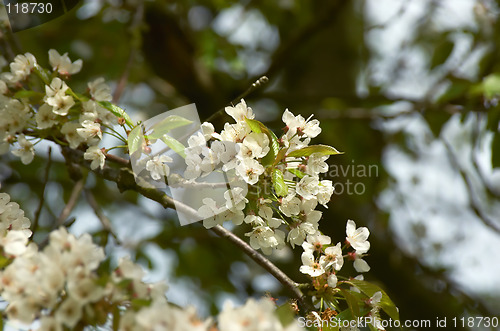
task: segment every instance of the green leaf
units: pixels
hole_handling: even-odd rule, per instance
[[[34,69],[35,74],[42,79],[42,80],[46,85],[50,85],[51,81],[50,76],[47,70],[43,69],[42,67],[37,64],[35,64]]]
[[[134,126],[131,119],[127,113],[121,108],[115,105],[110,102],[105,101],[101,101],[97,103],[108,110],[115,115],[115,116],[124,118],[126,123],[131,127],[133,127]]]
[[[430,69],[433,69],[438,66],[444,64],[453,51],[454,46],[454,42],[450,40],[446,39],[447,40],[444,40],[435,47],[434,50],[430,63]]]
[[[144,140],[144,138],[141,125],[138,125],[129,133],[127,141],[128,143],[129,154],[131,155],[133,154],[140,149]]]
[[[392,320],[399,320],[399,313],[395,305],[389,297],[386,292],[376,285],[365,281],[353,279],[345,282],[350,284],[359,289],[361,292],[370,297],[374,295],[375,293],[380,291],[382,294],[382,298],[380,303],[380,307],[387,313]]]
[[[330,146],[324,145],[312,145],[293,151],[286,156],[289,157],[305,157],[310,156],[310,155],[315,153],[319,153],[323,156],[328,155],[332,155],[343,154],[343,152],[339,152],[334,148]]]
[[[344,298],[345,298],[350,310],[351,310],[353,317],[360,317],[359,301],[356,297],[352,295],[350,290],[342,289],[341,288],[341,293]]]
[[[262,159],[262,163],[264,166],[268,166],[274,163],[279,152],[280,147],[279,145],[277,136],[262,123],[257,120],[245,118],[246,123],[250,126],[251,130],[257,133],[264,133],[268,136],[270,143],[270,150],[268,154]]]
[[[295,320],[294,315],[295,315],[290,304],[286,303],[282,305],[277,307],[276,312],[277,315],[280,321],[283,326],[286,326],[290,324]]]
[[[288,193],[288,186],[285,184],[283,174],[281,170],[275,168],[272,172],[272,177],[271,177],[274,189],[275,189],[277,195],[280,196],[286,196]]]
[[[151,302],[150,300],[146,299],[135,298],[130,301],[132,309],[139,309],[150,306]]]
[[[177,140],[173,138],[166,134],[159,138],[169,147],[173,150],[178,154],[184,158],[186,157],[185,152],[185,146]]]
[[[274,163],[276,159],[279,152],[279,145],[278,140],[276,136],[272,131],[268,130],[267,131],[266,133],[270,141],[270,150],[267,155],[263,158],[262,159],[262,163],[264,166],[268,166]]]
[[[248,124],[252,131],[257,133],[261,133],[265,130],[266,131],[270,131],[266,128],[264,124],[257,120],[245,118],[246,123]]]
[[[500,107],[496,106],[496,107],[489,109],[487,115],[487,129],[493,132],[497,132],[499,127],[500,117]]]
[[[151,128],[154,132],[148,135],[152,139],[159,139],[163,135],[167,133],[171,130],[180,127],[191,124],[192,121],[180,116],[176,115],[170,115],[161,121],[153,125]]]
[[[452,83],[444,93],[440,95],[436,101],[439,104],[443,104],[448,103],[453,100],[462,97],[467,94],[468,91],[471,86],[471,82],[466,80],[453,79]],[[480,94],[482,94],[482,90],[481,92]]]
[[[322,330],[325,331],[338,331],[339,329],[339,328],[336,324],[332,323],[328,323],[328,325],[325,325]]]
[[[306,175],[306,174],[301,171],[297,169],[287,169],[288,171],[296,176],[301,179]]]
[[[484,90],[484,94],[487,99],[491,99],[500,94],[500,74],[496,73],[495,74],[491,74],[484,78],[482,85]]]
[[[493,137],[492,145],[491,150],[492,148],[492,155],[491,159],[493,168],[497,168],[500,167],[500,133],[496,132]]]
[[[288,149],[289,148],[284,148],[280,149],[276,156],[276,157],[272,165],[273,167],[275,166],[281,161],[285,158],[286,153]]]
[[[13,98],[19,99],[22,98],[33,98],[42,99],[44,95],[44,93],[34,91],[30,90],[19,90],[21,91],[17,91],[13,96]]]

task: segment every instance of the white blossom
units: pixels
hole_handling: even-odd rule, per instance
[[[356,271],[361,273],[366,272],[367,272],[371,269],[367,262],[361,258],[357,253],[355,256],[354,264],[353,262],[353,264]]]
[[[327,269],[332,266],[333,266],[334,269],[338,271],[342,268],[344,261],[342,252],[341,243],[337,243],[335,246],[331,246],[326,248],[324,253],[325,254],[320,257],[320,263],[325,267],[323,268]]]
[[[37,62],[35,57],[30,53],[25,53],[24,55],[20,54],[15,57],[13,62],[10,64],[10,68],[11,72],[3,75],[3,77],[7,82],[12,83],[16,83],[27,78],[35,66]]]
[[[66,122],[61,128],[61,133],[64,134],[67,141],[70,147],[71,148],[76,149],[83,141],[84,143],[84,138],[80,135],[77,132],[77,128],[81,128],[80,124],[72,122]]]
[[[310,275],[312,277],[316,277],[321,275],[325,273],[325,270],[321,264],[321,263],[315,261],[315,259],[312,253],[307,252],[303,252],[301,256],[302,264],[302,265],[299,269],[302,273]]]
[[[328,276],[327,281],[329,287],[334,288],[336,287],[337,283],[338,280],[336,275],[333,273]]]
[[[22,163],[26,165],[27,164],[31,163],[33,159],[35,154],[33,146],[33,144],[25,138],[24,134],[19,134],[18,139],[19,148],[12,151],[12,153],[20,158]]]
[[[357,253],[365,253],[370,249],[370,244],[367,240],[369,235],[369,230],[365,227],[363,227],[356,229],[356,225],[354,221],[348,220],[346,228],[347,240],[351,246],[355,249]]]
[[[169,162],[173,162],[173,159],[170,157],[165,155],[161,155],[161,156],[156,155],[152,159],[147,161],[146,166],[146,170],[149,171],[153,180],[159,180],[165,176],[168,176],[170,172],[169,166],[165,163]]]
[[[331,243],[331,238],[328,236],[319,234],[316,234],[312,235],[308,235],[307,237],[307,241],[302,244],[303,249],[308,252],[323,252],[323,246],[328,245]]]
[[[288,217],[290,217],[293,215],[298,215],[300,211],[300,208],[301,200],[293,194],[289,194],[288,196],[281,199],[279,209],[282,213]]]
[[[321,133],[321,129],[319,126],[319,121],[315,119],[316,120],[308,121],[312,116],[308,119],[304,119],[301,115],[294,116],[291,112],[286,109],[282,117],[283,122],[287,125],[288,129],[287,136],[291,137],[297,134],[300,138],[300,136],[304,135],[309,138],[314,138]]]
[[[243,122],[246,118],[253,119],[254,115],[252,109],[246,105],[246,103],[242,98],[240,102],[240,103],[233,107],[227,107],[225,108],[225,112],[229,115],[237,122]]]
[[[269,139],[266,134],[262,133],[257,133],[253,132],[246,136],[242,143],[240,143],[240,151],[239,155],[242,157],[257,158],[261,158],[265,156],[270,151],[269,144]]]
[[[111,101],[112,99],[111,92],[111,88],[105,82],[104,78],[100,77],[93,81],[88,83],[88,85],[92,98],[97,101]]]
[[[48,53],[49,55],[49,62],[55,72],[56,71],[62,75],[70,75],[78,73],[82,67],[82,60],[80,59],[73,62],[72,63],[68,56],[68,52],[61,55],[54,49],[50,49]]]
[[[39,108],[35,116],[36,121],[37,123],[37,127],[40,129],[45,129],[49,128],[53,126],[57,123],[57,114],[56,114],[52,111],[53,107],[45,103],[39,107]]]
[[[13,256],[17,256],[22,254],[26,251],[26,247],[28,242],[28,238],[24,232],[16,230],[8,231],[7,235],[1,239],[1,243],[6,253]]]
[[[315,176],[319,174],[320,173],[324,173],[328,171],[328,165],[325,161],[330,157],[327,155],[323,155],[320,153],[314,153],[309,156],[309,157],[307,161],[307,164],[305,172],[311,176]]]
[[[103,168],[105,164],[105,156],[102,151],[98,146],[90,146],[84,154],[84,159],[86,160],[90,160],[92,161],[90,166],[92,170],[99,168],[103,169]]]
[[[299,182],[296,186],[296,190],[297,194],[301,195],[303,198],[308,200],[311,199],[315,198],[316,194],[318,194],[319,190],[319,181],[317,177],[313,177],[308,175],[305,175]]]
[[[100,124],[89,120],[86,120],[81,123],[82,127],[76,129],[77,133],[85,140],[88,140],[97,137],[102,140],[102,132]]]
[[[43,100],[49,105],[53,107],[53,112],[58,115],[64,116],[67,115],[69,110],[75,103],[72,96],[66,94],[68,87],[65,82],[60,79],[61,78],[55,77],[52,81],[50,85],[45,85],[46,95]]]
[[[259,181],[259,176],[264,173],[264,167],[257,161],[253,159],[249,158],[245,158],[240,162],[236,168],[237,173],[249,184],[255,184]]]

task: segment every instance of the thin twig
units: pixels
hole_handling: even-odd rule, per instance
[[[471,180],[466,172],[461,166],[452,147],[447,140],[443,136],[442,140],[447,150],[449,158],[452,164],[459,172],[466,186],[468,192],[469,198],[469,204],[471,208],[478,218],[487,226],[495,231],[495,232],[500,233],[500,224],[499,224],[488,216],[482,209],[479,202],[476,198],[472,181]]]
[[[35,233],[38,227],[42,209],[45,202],[45,197],[44,199],[46,186],[48,182],[50,171],[51,166],[52,162],[51,157],[51,146],[49,146],[48,151],[47,162],[44,179],[42,186],[40,199],[38,207],[35,213],[34,218],[32,229],[33,233]]]
[[[115,90],[113,96],[113,103],[118,103],[125,88],[127,84],[129,74],[135,58],[138,52],[140,45],[133,45],[129,54],[128,60],[124,70],[118,82]],[[130,28],[132,35],[134,32],[134,30],[139,29],[143,19],[144,7],[142,0],[138,6],[137,6],[135,14]]]
[[[155,188],[151,188],[138,185],[135,180],[133,172],[128,168],[115,169],[106,166],[102,169],[95,169],[94,172],[105,179],[115,182],[120,192],[131,190],[135,191],[146,197],[159,203],[165,208],[171,208],[192,217],[199,217],[198,213],[193,208],[173,199],[165,193]],[[217,234],[228,239],[253,260],[260,265],[271,274],[284,286],[288,289],[299,302],[304,312],[312,311],[312,304],[308,302],[303,294],[298,287],[298,284],[292,280],[269,260],[256,251],[248,244],[234,234],[220,226],[217,226],[211,229]],[[90,169],[90,163],[84,160],[82,151],[71,149],[63,145],[62,152],[67,161],[71,163],[79,164]]]
[[[262,76],[256,80],[248,89],[231,101],[229,104],[233,106],[235,103],[239,103],[241,99],[243,99],[264,85],[269,82],[269,80],[267,76]],[[225,108],[222,108],[216,112],[211,115],[210,117],[205,120],[205,122],[210,122],[215,118],[223,113]]]
[[[56,228],[60,226],[65,222],[76,205],[79,199],[82,190],[84,186],[84,179],[80,179],[80,180],[76,182],[71,193],[70,198],[68,202],[61,213],[56,223]]]
[[[121,243],[117,236],[114,232],[112,228],[112,225],[110,221],[104,214],[91,191],[87,189],[84,190],[84,191],[86,199],[89,204],[98,218],[104,230],[110,234],[115,240],[118,245],[122,244]]]
[[[217,225],[210,229],[220,236],[226,238],[241,250],[248,256],[272,275],[296,297],[302,309],[308,312],[314,310],[312,304],[307,301],[304,295],[299,288],[299,284],[290,279],[282,270],[277,267],[269,260],[255,250],[243,240],[220,225]]]
[[[126,159],[112,154],[106,153],[105,155],[107,160],[109,160],[113,162],[121,165],[128,166],[130,165],[130,160],[128,160]]]

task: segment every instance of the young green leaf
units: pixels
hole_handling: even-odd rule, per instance
[[[280,149],[276,156],[276,157],[272,165],[273,167],[275,166],[281,161],[285,158],[286,153],[288,149],[289,148],[284,148]]]
[[[134,126],[131,119],[127,113],[121,108],[107,101],[101,101],[97,103],[105,108],[115,115],[115,116],[124,118],[126,123],[131,127],[133,127]]]
[[[137,125],[129,134],[127,139],[129,152],[130,155],[134,154],[136,151],[140,149],[144,140],[145,140],[143,134],[141,125]]]
[[[297,169],[287,169],[288,171],[289,172],[293,174],[299,178],[302,179],[306,174],[301,171]]]
[[[44,93],[34,91],[30,90],[22,90],[18,91],[12,96],[17,99],[26,98],[30,98],[39,99],[39,100],[43,99]]]
[[[291,152],[286,156],[289,157],[305,157],[310,156],[310,155],[315,153],[319,153],[323,156],[328,155],[332,155],[343,154],[343,152],[339,152],[334,148],[330,146],[324,145],[311,145]]]
[[[283,174],[281,170],[275,168],[272,172],[272,177],[271,177],[274,189],[275,189],[277,195],[280,196],[286,196],[288,193],[288,186],[285,184]]]
[[[246,122],[254,132],[259,133],[264,133],[268,136],[270,143],[270,150],[268,154],[262,159],[262,163],[264,166],[268,166],[274,163],[278,154],[280,146],[279,147],[278,139],[274,133],[270,130],[262,123],[260,121],[246,118],[245,119]]]
[[[357,288],[363,293],[370,297],[374,295],[375,293],[380,291],[382,294],[382,298],[380,302],[380,306],[387,314],[391,319],[395,320],[399,320],[399,314],[398,309],[386,293],[378,286],[368,282],[360,280],[353,279],[345,282]]]
[[[180,116],[176,115],[170,115],[161,121],[153,125],[151,128],[154,132],[148,135],[152,139],[158,139],[162,136],[167,133],[171,130],[180,127],[191,124],[192,121]]]
[[[259,121],[257,120],[245,118],[245,122],[248,124],[252,131],[257,133],[261,133],[265,131],[269,131],[265,125]]]
[[[344,298],[345,298],[350,310],[351,310],[353,317],[358,317],[360,316],[359,301],[356,297],[352,295],[350,290],[342,289],[341,288],[341,293]]]
[[[185,150],[185,146],[177,140],[173,138],[166,134],[159,138],[169,147],[173,150],[178,154],[184,158],[186,157]]]

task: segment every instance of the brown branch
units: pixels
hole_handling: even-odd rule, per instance
[[[103,212],[96,200],[94,196],[90,190],[86,189],[84,191],[86,199],[89,204],[98,218],[104,230],[110,234],[115,240],[117,244],[120,244],[120,241],[117,236],[114,232],[112,228],[112,225],[109,219]]]
[[[38,207],[35,213],[34,218],[32,229],[33,233],[37,230],[39,223],[39,219],[41,215],[41,211],[42,211],[45,200],[44,195],[45,197],[45,192],[46,186],[48,182],[50,172],[50,168],[52,163],[51,154],[52,149],[49,145],[48,152],[47,163],[45,171],[44,180],[42,186],[40,199]]]
[[[165,193],[154,188],[150,188],[139,185],[136,182],[132,170],[128,168],[123,168],[117,169],[106,166],[102,169],[95,169],[94,172],[105,179],[115,182],[120,192],[128,190],[133,190],[146,197],[159,203],[165,208],[171,208],[190,216],[198,218],[198,213],[190,207],[178,201],[176,201]],[[304,295],[300,290],[297,283],[292,280],[269,260],[265,257],[256,251],[247,243],[231,232],[225,229],[221,226],[216,226],[211,229],[220,236],[226,238],[239,248],[248,256],[272,275],[286,288],[289,290],[298,301],[303,311],[308,312],[314,309],[311,303],[309,303]],[[90,169],[90,163],[83,159],[83,152],[79,150],[74,150],[62,145],[62,152],[68,163],[78,164]]]
[[[107,160],[109,160],[113,162],[124,166],[128,166],[130,165],[130,161],[121,157],[111,154],[107,153],[105,155]]]
[[[60,226],[65,222],[76,205],[79,199],[82,190],[84,186],[84,179],[81,179],[76,182],[71,194],[68,202],[61,213],[58,219],[57,220],[55,228],[59,227]]]

